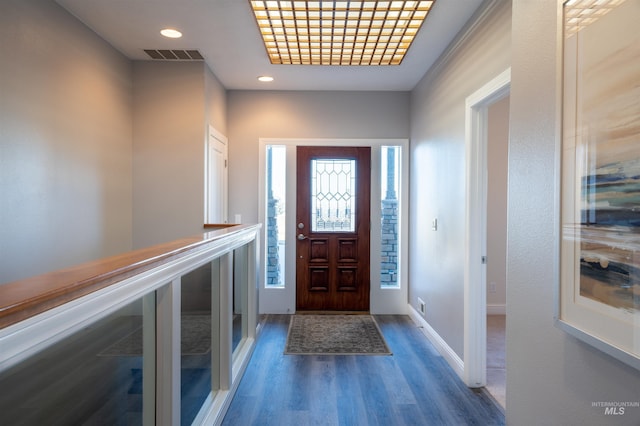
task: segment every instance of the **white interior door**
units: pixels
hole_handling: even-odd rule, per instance
[[[205,222],[211,224],[219,224],[228,222],[227,209],[227,204],[228,194],[227,189],[228,169],[227,152],[228,148],[227,143],[227,138],[210,125],[207,144],[206,164],[207,168],[206,179],[206,203]]]

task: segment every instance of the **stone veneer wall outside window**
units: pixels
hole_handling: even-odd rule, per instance
[[[382,231],[381,254],[381,287],[393,287],[397,286],[398,258],[398,199],[384,199],[382,202]]]

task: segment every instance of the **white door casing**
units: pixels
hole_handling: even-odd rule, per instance
[[[483,86],[466,99],[465,112],[465,147],[466,171],[465,246],[466,250],[464,269],[464,368],[463,379],[468,387],[481,387],[486,385],[486,260],[487,164],[487,143],[488,106],[509,95],[510,89],[510,67]]]

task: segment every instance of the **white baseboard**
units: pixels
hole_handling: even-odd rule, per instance
[[[464,362],[446,342],[426,321],[421,314],[416,311],[409,303],[408,311],[411,318],[422,331],[435,348],[457,374],[460,378],[464,380]]]
[[[506,305],[504,304],[487,304],[487,306],[486,311],[487,315],[506,315]]]

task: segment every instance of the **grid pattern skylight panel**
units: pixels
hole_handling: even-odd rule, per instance
[[[565,26],[565,37],[569,37],[596,21],[624,2],[626,0],[569,0],[565,2],[564,14]]]
[[[255,1],[251,3],[271,64],[314,65],[399,65],[404,57],[435,1]]]

